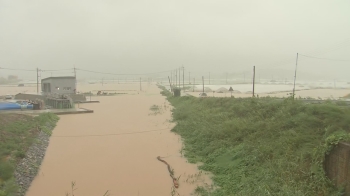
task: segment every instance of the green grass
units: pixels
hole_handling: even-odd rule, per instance
[[[54,127],[58,119],[56,115],[50,113],[46,113],[35,117],[25,115],[17,114],[0,114],[0,196],[6,195],[15,195],[17,189],[14,178],[14,173],[15,167],[19,160],[25,157],[25,154],[28,149],[33,143],[40,130],[40,129],[44,131],[49,134],[51,134],[51,130],[47,127]]]
[[[324,104],[305,104],[300,101],[289,98],[282,101],[278,101],[272,98],[207,98],[201,99],[193,97],[173,97],[168,91],[163,88],[162,94],[167,97],[170,102],[174,107],[173,114],[173,119],[177,124],[172,131],[179,133],[184,140],[184,152],[188,160],[193,163],[200,162],[205,163],[199,168],[214,173],[213,181],[218,188],[210,193],[206,192],[201,186],[195,191],[201,195],[225,196],[234,195],[334,195],[341,195],[340,191],[333,186],[325,175],[323,168],[323,163],[325,156],[335,144],[343,140],[349,141],[350,135],[350,110],[346,107],[340,107],[335,104],[328,103]]]

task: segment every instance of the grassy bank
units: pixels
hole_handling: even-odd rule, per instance
[[[184,140],[184,153],[190,162],[203,162],[201,169],[212,172],[215,185],[219,187],[210,194],[201,187],[196,190],[203,195],[218,195],[222,196],[237,195],[339,195],[340,191],[333,186],[325,176],[322,164],[326,153],[340,140],[349,140],[350,120],[350,109],[337,106],[330,103],[315,105],[307,105],[297,100],[287,99],[283,101],[277,101],[272,98],[249,98],[245,99],[223,98],[172,97],[164,88],[162,94],[166,96],[174,107],[173,114],[173,119],[177,124],[173,131],[181,135]]]
[[[27,150],[35,141],[35,139],[41,129],[50,135],[50,130],[46,129],[47,124],[48,125],[54,126],[59,118],[55,115],[50,113],[45,113],[47,114],[42,114],[36,117],[26,115],[16,114],[0,114],[0,196],[6,195],[7,196],[14,195],[17,191],[17,186],[15,182],[14,175],[14,171],[16,165],[20,159],[24,158]]]

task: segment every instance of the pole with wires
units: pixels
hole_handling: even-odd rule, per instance
[[[195,85],[195,78],[193,78],[193,91],[194,93]]]
[[[177,69],[175,69],[175,76],[174,74],[175,78],[175,86],[177,87],[178,82],[177,79]]]
[[[172,87],[171,81],[169,76],[168,76],[170,88],[171,92],[173,92]]]
[[[204,76],[202,76],[202,80],[203,88],[203,92],[201,93],[204,93]]]
[[[182,66],[183,70],[183,91],[184,89],[185,74],[184,75],[185,72],[185,68],[183,67]]]
[[[295,88],[296,78],[297,70],[298,58],[298,54],[297,52],[296,63],[295,69],[294,82],[293,89],[293,93],[292,96],[294,100],[295,97]]]
[[[178,77],[179,81],[178,79],[179,83],[178,81],[179,86],[178,84],[179,89],[181,89],[181,68],[180,66],[178,70],[180,71],[178,71],[179,75],[179,79]]]
[[[76,73],[76,69],[74,65],[74,73],[75,83],[75,87],[74,91],[76,94],[77,90],[77,82]]]
[[[37,94],[39,94],[39,69],[37,68],[36,72],[37,70]]]
[[[255,95],[255,65],[253,68],[253,98]]]

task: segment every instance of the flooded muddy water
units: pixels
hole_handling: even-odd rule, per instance
[[[62,196],[71,191],[71,182],[76,182],[75,196],[103,195],[107,190],[113,195],[127,196],[131,195],[140,196],[160,196],[171,195],[173,184],[165,164],[157,160],[157,156],[165,157],[164,160],[169,163],[174,170],[176,177],[180,176],[180,186],[175,195],[189,196],[198,185],[212,184],[209,175],[200,172],[195,164],[189,164],[181,154],[182,143],[180,137],[170,131],[176,124],[169,122],[171,118],[171,107],[155,85],[143,83],[141,93],[139,83],[133,84],[78,84],[78,91],[95,93],[99,91],[121,93],[115,96],[92,96],[92,100],[99,100],[101,103],[78,104],[77,107],[92,109],[95,113],[89,114],[63,115],[54,130],[44,159],[37,176],[27,192],[26,196]],[[349,89],[313,89],[309,90],[296,91],[296,96],[318,98],[339,98],[349,93]],[[22,92],[36,92],[36,87],[0,87],[0,94],[14,94]],[[265,96],[288,97],[287,92],[278,92],[278,88],[270,93],[259,93],[259,96]],[[208,96],[229,97],[231,93],[208,93]],[[239,94],[233,93],[234,97],[251,97],[250,93],[243,93]],[[159,110],[153,111],[149,109],[155,104]],[[197,97],[200,92],[186,92]]]
[[[180,151],[182,147],[181,138],[170,131],[174,124],[169,122],[171,118],[170,106],[155,85],[150,85],[138,94],[129,94],[114,96],[93,97],[101,103],[87,104],[80,104],[80,106],[95,110],[93,114],[67,115],[62,116],[53,132],[46,154],[37,176],[27,192],[26,196],[61,196],[70,191],[70,185],[73,180],[76,184],[75,196],[102,195],[109,189],[110,195],[160,196],[171,195],[173,183],[165,164],[157,160],[157,156],[165,157],[164,160],[168,162],[175,171],[175,177],[180,176],[180,187],[176,190],[178,194],[187,196],[191,194],[197,185],[203,185],[210,182],[208,175],[200,175],[196,165],[187,163],[186,159],[182,157]],[[156,111],[150,111],[151,105],[157,105],[162,110]],[[193,176],[197,176],[194,180]]]

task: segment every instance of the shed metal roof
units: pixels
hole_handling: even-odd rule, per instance
[[[42,79],[42,81],[48,80],[51,79],[76,79],[76,77],[74,76],[62,76],[60,77],[50,77]]]

